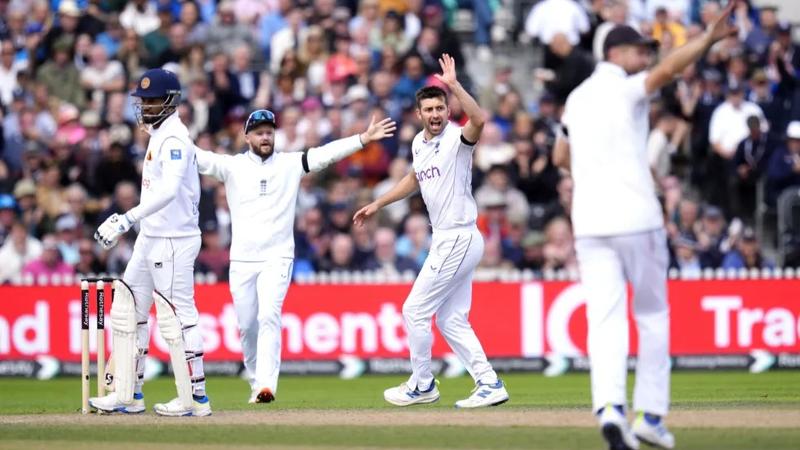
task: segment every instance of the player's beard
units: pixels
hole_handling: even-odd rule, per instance
[[[251,151],[258,156],[264,160],[270,157],[274,151],[274,143],[266,143],[262,145],[260,144],[255,146],[251,145]]]

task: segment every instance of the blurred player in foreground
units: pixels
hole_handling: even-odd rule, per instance
[[[662,421],[669,408],[669,308],[666,289],[668,254],[662,211],[656,196],[646,145],[649,130],[648,117],[650,97],[703,55],[712,45],[736,31],[727,23],[737,2],[731,1],[722,14],[716,18],[705,33],[673,51],[648,72],[655,42],[628,26],[619,25],[608,33],[603,47],[606,61],[599,63],[593,74],[569,95],[562,118],[563,131],[554,148],[554,163],[570,170],[574,183],[572,216],[581,281],[587,297],[588,338],[593,404],[603,435],[611,449],[638,449],[639,440],[665,448],[674,448],[674,438]],[[633,304],[639,340],[633,407],[638,414],[631,431],[625,415],[628,344],[627,293],[626,280],[633,285]]]

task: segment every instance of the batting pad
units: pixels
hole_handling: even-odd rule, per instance
[[[186,359],[182,326],[178,318],[174,306],[161,294],[156,291],[154,296],[155,300],[157,315],[157,320],[160,332],[169,348],[170,358],[175,379],[178,397],[185,408],[189,409],[193,408],[192,388],[190,378],[188,366]]]

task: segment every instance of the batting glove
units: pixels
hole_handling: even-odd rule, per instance
[[[116,245],[120,236],[129,230],[133,226],[133,221],[129,218],[127,214],[121,215],[115,213],[112,215],[102,223],[94,234],[94,238],[104,249],[108,250]]]

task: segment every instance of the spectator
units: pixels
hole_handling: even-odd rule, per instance
[[[0,260],[4,262],[0,266],[0,285],[17,279],[21,276],[23,267],[40,257],[42,250],[41,242],[29,235],[24,224],[17,222],[12,227],[9,235],[0,249]]]
[[[704,263],[703,268],[708,267],[720,267],[722,263],[724,256],[730,249],[731,243],[725,228],[726,223],[723,213],[719,208],[710,205],[703,208],[703,212],[701,221],[697,231],[698,250],[700,253],[700,259]]]
[[[389,168],[389,177],[375,185],[372,191],[373,199],[377,199],[382,195],[390,190],[407,174],[410,167],[406,160],[398,157],[391,161]],[[383,210],[386,213],[391,224],[397,224],[405,217],[409,210],[408,203],[408,198],[404,198],[400,200],[384,207]]]
[[[12,226],[16,220],[16,212],[17,206],[14,196],[7,194],[0,194],[0,245],[4,242],[7,236],[11,231]]]
[[[545,261],[542,269],[559,270],[565,270],[577,272],[577,261],[574,246],[574,240],[569,221],[563,217],[557,217],[546,224],[544,232],[545,238],[545,244],[543,250]]]
[[[727,269],[762,269],[766,268],[770,269],[774,267],[773,263],[762,255],[760,245],[753,229],[748,227],[743,230],[741,235],[736,243],[735,248],[727,253],[722,264],[722,268]]]
[[[253,47],[255,43],[253,36],[247,25],[240,23],[236,23],[232,0],[222,0],[217,7],[217,18],[209,29],[207,45],[209,54],[217,54],[244,44]]]
[[[45,235],[42,240],[42,251],[40,257],[32,260],[25,265],[22,271],[23,275],[29,275],[34,277],[34,281],[44,278],[49,281],[53,275],[72,275],[74,271],[73,267],[62,261],[56,238],[52,235]]]
[[[680,236],[672,242],[674,251],[674,255],[670,264],[670,268],[680,270],[681,276],[696,279],[701,277],[702,270],[709,266],[699,255],[699,246],[692,236]]]
[[[89,91],[90,97],[96,109],[105,104],[105,95],[109,92],[122,90],[125,86],[125,78],[124,69],[121,63],[115,60],[109,61],[105,47],[99,44],[95,44],[91,49],[89,66],[82,70],[80,76],[81,84],[83,88]]]
[[[549,45],[556,34],[563,34],[569,43],[574,46],[580,42],[581,35],[589,31],[590,25],[586,11],[576,2],[572,0],[543,0],[533,7],[525,21],[525,32],[531,37],[536,39],[544,45]]]
[[[767,133],[762,132],[760,119],[756,116],[750,116],[747,120],[749,135],[738,146],[733,159],[733,166],[735,170],[735,191],[736,199],[734,211],[735,215],[752,221],[756,220],[754,216],[758,208],[756,201],[757,184],[765,172],[773,149]]]
[[[379,270],[389,274],[401,274],[409,271],[415,274],[418,272],[417,264],[411,259],[397,255],[396,248],[396,234],[392,229],[383,227],[375,230],[374,237],[375,247],[373,257],[363,266],[367,270]]]
[[[333,236],[330,247],[329,257],[322,260],[322,265],[318,270],[330,272],[345,271],[353,271],[358,269],[354,259],[354,243],[351,237],[347,234],[340,233]]]
[[[80,79],[80,73],[71,60],[72,58],[73,41],[70,38],[64,37],[54,43],[53,47],[54,55],[53,60],[45,63],[39,68],[36,77],[38,82],[44,84],[52,95],[79,108],[82,108],[85,102],[84,92],[81,88]]]
[[[170,63],[179,63],[187,58],[192,48],[187,38],[187,28],[181,23],[176,23],[169,26],[167,34],[167,43],[166,47],[156,53],[150,53],[155,55],[152,66],[163,66]]]
[[[475,199],[479,208],[483,208],[488,198],[498,192],[503,197],[505,205],[507,205],[507,212],[509,216],[517,217],[521,217],[527,220],[529,213],[529,206],[524,194],[510,184],[508,169],[505,165],[492,165],[486,175],[484,184],[475,191]]]
[[[505,165],[511,162],[515,155],[516,151],[514,146],[504,140],[501,128],[495,122],[487,122],[484,127],[481,137],[475,148],[475,157],[474,155],[475,166],[483,172],[487,172],[494,165]]]
[[[199,8],[194,0],[182,1],[179,17],[179,21],[186,30],[186,42],[190,45],[203,44],[206,42],[209,30],[209,25],[201,21]]]
[[[79,223],[77,218],[71,214],[65,214],[56,219],[55,226],[56,237],[58,242],[57,246],[61,254],[61,260],[73,267],[78,262],[80,257],[79,252]]]
[[[404,228],[404,232],[397,241],[396,250],[398,255],[402,257],[406,257],[414,261],[418,269],[421,268],[429,252],[431,239],[428,219],[424,216],[420,214],[413,214],[406,218]]]
[[[504,195],[496,190],[487,190],[482,196],[481,201],[476,201],[481,211],[477,218],[476,225],[487,241],[493,239],[497,240],[498,242],[507,237],[509,230],[509,224],[507,214],[507,208],[508,204]]]
[[[196,271],[207,274],[212,273],[221,281],[228,281],[230,254],[229,249],[221,243],[220,235],[217,222],[211,221],[204,225],[202,232],[202,248],[198,256],[196,264]]]
[[[105,272],[106,270],[94,250],[95,243],[92,239],[86,238],[81,238],[78,245],[79,259],[75,266],[75,273],[83,275],[94,274],[99,274]]]
[[[530,231],[525,236],[521,243],[522,251],[522,256],[520,261],[517,266],[520,269],[527,269],[532,270],[534,274],[539,275],[545,263],[544,249],[545,237],[543,233],[536,231]]]
[[[552,38],[549,44],[550,52],[556,57],[555,68],[550,72],[537,71],[543,82],[547,82],[546,87],[548,91],[554,95],[557,103],[561,105],[565,104],[568,94],[591,75],[594,70],[595,63],[591,55],[580,47],[571,44],[567,36],[561,33],[557,33]]]
[[[132,30],[140,37],[158,29],[161,23],[154,3],[147,0],[133,0],[128,2],[126,6],[120,15],[120,23],[125,29]]]
[[[13,92],[20,87],[17,82],[18,73],[25,68],[26,64],[15,60],[15,56],[16,52],[14,48],[13,43],[9,40],[4,40],[0,42],[0,103],[5,107],[9,107],[13,99]]]
[[[142,40],[149,57],[149,62],[148,66],[157,66],[161,61],[161,55],[167,50],[170,45],[170,40],[169,35],[174,19],[172,15],[172,10],[170,4],[158,3],[156,9],[159,22],[158,28],[144,35]]]
[[[647,143],[647,149],[648,157],[651,169],[658,179],[665,177],[670,174],[671,164],[671,158],[678,152],[678,147],[683,140],[688,129],[680,120],[667,111],[662,111],[657,117],[655,121],[655,126],[651,131]]]
[[[662,6],[655,10],[654,21],[652,27],[652,37],[662,43],[668,34],[674,47],[679,47],[684,45],[687,41],[686,30],[683,24],[680,20],[676,20],[675,15],[671,15],[666,8]]]
[[[770,158],[767,173],[767,191],[766,200],[769,205],[775,205],[780,194],[786,189],[791,187],[800,186],[800,121],[792,121],[787,128],[785,144],[776,150]]]
[[[594,37],[592,43],[592,54],[597,62],[604,60],[603,47],[606,37],[609,31],[618,25],[628,25],[637,28],[636,24],[629,15],[629,8],[627,0],[608,0],[603,3],[603,8],[601,11],[601,19],[604,21],[598,25],[594,32]]]

